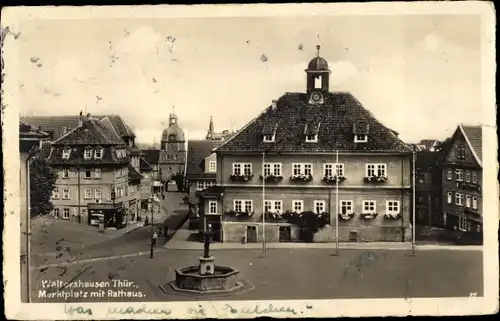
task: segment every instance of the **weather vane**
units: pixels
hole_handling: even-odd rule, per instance
[[[317,51],[317,55],[319,58],[320,52],[320,47],[321,49],[320,45],[317,45],[316,47]]]

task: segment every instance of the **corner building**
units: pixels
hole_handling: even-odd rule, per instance
[[[318,48],[318,56],[311,60],[306,71],[307,83],[306,92],[286,93],[276,100],[258,116],[215,150],[217,157],[217,185],[206,189],[201,193],[203,221],[217,231],[215,240],[229,242],[240,242],[244,237],[247,242],[261,242],[264,228],[267,242],[294,241],[299,239],[298,227],[282,219],[283,213],[312,211],[318,214],[329,214],[329,223],[314,235],[314,242],[332,242],[336,240],[335,225],[339,223],[339,241],[407,241],[411,239],[410,221],[412,205],[412,149],[398,138],[398,133],[384,126],[349,92],[330,92],[328,62],[320,57]],[[262,214],[266,212],[266,221],[262,222]]]

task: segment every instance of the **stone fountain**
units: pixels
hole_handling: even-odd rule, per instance
[[[204,255],[199,258],[199,265],[186,267],[175,270],[175,280],[168,283],[164,286],[160,286],[164,292],[168,293],[168,286],[175,292],[180,292],[196,294],[227,294],[246,291],[253,287],[247,282],[239,280],[239,271],[227,266],[219,266],[215,265],[215,258],[210,255],[210,238],[213,233],[206,232],[204,236]]]

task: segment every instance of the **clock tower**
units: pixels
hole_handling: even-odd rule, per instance
[[[310,104],[323,104],[324,100],[325,94],[329,92],[329,78],[330,72],[327,61],[319,56],[320,47],[319,45],[316,47],[317,51],[317,56],[310,61],[307,69],[305,70],[307,75],[307,88],[308,100]]]

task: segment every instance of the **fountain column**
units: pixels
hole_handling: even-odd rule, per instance
[[[200,263],[199,266],[199,271],[200,275],[213,275],[215,271],[215,259],[212,255],[211,257],[209,252],[210,248],[210,239],[211,233],[207,232],[205,232],[204,237],[204,255],[198,259]]]

